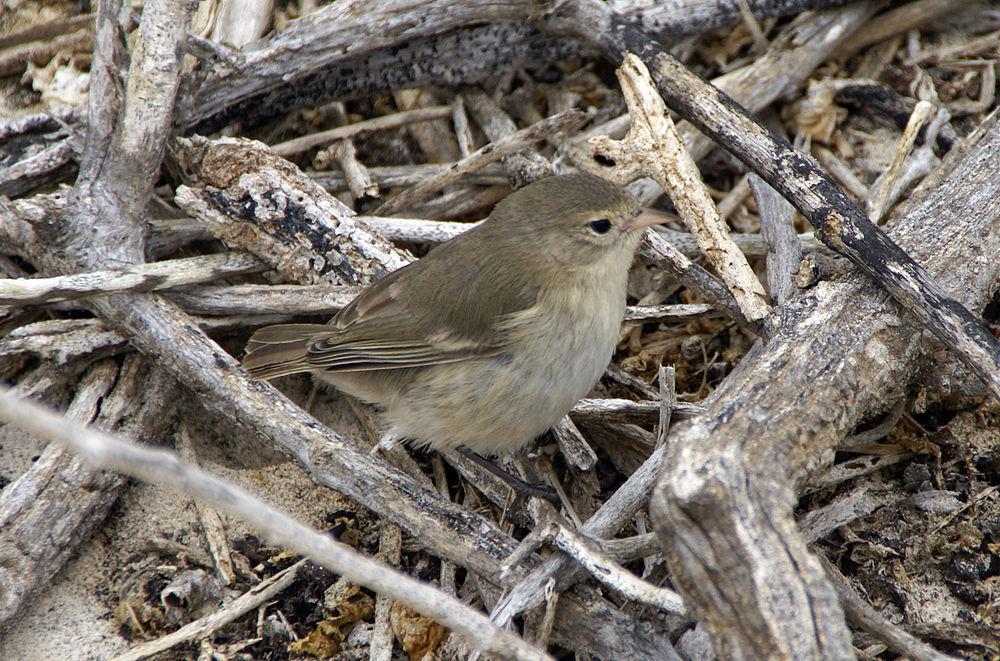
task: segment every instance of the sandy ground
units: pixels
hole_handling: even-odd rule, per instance
[[[208,552],[193,502],[181,494],[147,484],[133,483],[127,486],[102,527],[84,545],[77,556],[66,565],[48,589],[38,595],[0,643],[0,659],[106,659],[129,648],[129,644],[122,636],[113,610],[120,599],[120,590],[141,557],[150,555],[143,548],[150,539],[170,537],[194,549]],[[202,420],[199,426],[203,435],[194,440],[198,461],[203,468],[248,489],[270,503],[321,529],[329,527],[323,515],[350,507],[350,502],[335,492],[315,485],[296,466],[261,452],[259,448],[248,452],[246,443],[227,425],[215,420]],[[35,439],[7,426],[0,429],[0,475],[10,480],[24,471],[44,446]],[[313,411],[330,426],[344,434],[362,434],[350,409],[342,400],[321,394]],[[230,541],[254,533],[240,521],[222,514]],[[301,384],[293,384],[297,401],[304,401],[305,379]]]

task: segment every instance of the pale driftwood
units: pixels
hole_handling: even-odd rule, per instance
[[[468,116],[466,112],[464,99],[461,94],[456,94],[453,101],[452,110],[452,121],[459,150],[461,157],[467,157],[471,152],[475,150],[475,142],[469,124]]]
[[[851,35],[838,46],[836,53],[837,58],[846,58],[870,45],[896,35],[918,28],[924,24],[954,13],[958,7],[953,0],[916,0],[879,15]]]
[[[217,510],[210,505],[196,500],[195,505],[200,525],[205,538],[212,563],[221,582],[228,587],[237,581],[230,548],[223,521]],[[175,447],[180,457],[185,461],[198,466],[192,435],[190,418],[181,422],[179,429],[175,437]]]
[[[61,366],[80,360],[89,361],[117,354],[131,349],[125,336],[110,325],[98,319],[58,319],[27,324],[15,329],[0,340],[0,357],[31,355]],[[258,316],[190,317],[194,325],[211,334],[256,327],[289,321],[295,317],[291,314],[272,314]]]
[[[327,167],[330,158],[337,161],[345,178],[352,198],[356,201],[364,197],[378,197],[380,188],[372,180],[367,168],[358,160],[355,145],[352,139],[344,138],[336,141],[326,149],[319,152],[313,160],[313,165],[317,167]],[[340,102],[334,102],[330,106],[333,116],[342,127],[348,124],[347,114],[344,104]]]
[[[570,110],[552,116],[499,140],[486,145],[464,158],[450,165],[440,174],[400,193],[389,200],[376,210],[376,215],[392,215],[461,178],[464,173],[474,171],[524,149],[533,143],[549,135],[571,130],[581,125],[587,118],[585,114],[576,110]]]
[[[601,422],[647,422],[652,423],[657,421],[660,413],[660,403],[656,401],[636,401],[624,399],[595,399],[585,398],[578,401],[569,415],[582,421]],[[705,410],[701,405],[683,402],[676,402],[671,411],[681,419],[699,415]]]
[[[595,539],[608,537],[616,533],[646,502],[660,469],[660,465],[665,454],[665,447],[660,446],[648,458],[577,532]],[[556,578],[559,589],[565,589],[581,576],[578,565],[562,553],[550,558],[519,581],[491,611],[491,619],[501,625],[506,625],[516,616],[540,604],[544,597],[545,587],[550,579]]]
[[[233,48],[241,48],[264,36],[271,23],[273,15],[274,0],[222,0],[215,4],[215,10],[209,35],[212,40]]]
[[[180,462],[175,455],[161,450],[147,449],[70,421],[33,403],[14,398],[5,390],[0,390],[0,418],[58,443],[96,467],[113,470],[180,491],[240,517],[255,527],[268,541],[296,550],[328,569],[403,603],[467,637],[477,648],[503,658],[540,660],[550,658],[512,634],[496,627],[483,615],[433,587],[359,554],[328,536],[294,520],[243,490],[198,469]]]
[[[473,227],[477,223],[455,222],[426,219],[359,215],[357,218],[379,232],[382,236],[393,241],[416,243],[442,243]],[[206,239],[211,236],[201,223],[190,219],[164,220],[157,219],[150,222],[152,233],[148,248],[150,255],[166,255],[189,242]],[[687,258],[697,257],[700,253],[695,239],[690,233],[659,226],[654,230]],[[429,165],[390,169],[397,171],[412,169],[413,173],[401,174],[399,179],[374,179],[387,187],[412,185],[439,172],[445,166]],[[748,258],[766,256],[766,244],[759,234],[731,233],[730,238]],[[810,232],[797,235],[804,251],[817,251],[827,255],[833,253]],[[347,190],[347,183],[331,185],[329,175],[315,176],[309,175],[329,191]],[[473,179],[470,183],[494,186],[504,184],[505,179],[501,173],[480,179]],[[380,168],[370,168],[369,173],[376,173]]]
[[[667,367],[661,365],[658,370],[658,382],[660,399],[659,416],[656,434],[656,448],[665,444],[672,417],[672,411],[676,403],[675,367],[671,366]]]
[[[487,520],[447,502],[403,474],[357,451],[267,385],[247,380],[237,362],[209,340],[185,314],[160,296],[145,294],[126,294],[92,301],[91,306],[102,316],[112,320],[136,348],[160,361],[184,383],[198,392],[200,401],[215,413],[228,417],[278,443],[307,470],[314,480],[357,499],[398,524],[435,553],[483,576],[494,576],[499,561],[514,545]],[[72,245],[64,252],[73,270],[98,267],[106,259],[115,264],[131,262],[142,254],[137,210],[148,197],[152,169],[149,163],[158,158],[163,143],[157,132],[165,120],[169,123],[170,111],[151,107],[172,94],[172,83],[164,81],[143,102],[128,106],[139,118],[130,117],[132,133],[152,132],[133,155],[141,161],[119,169],[116,155],[107,153],[120,104],[95,104],[92,139],[80,200],[89,205],[95,189],[107,202],[101,215],[78,207],[64,216],[60,236]],[[633,619],[615,615],[613,608],[583,590],[566,595],[562,601],[566,607],[602,613],[600,618],[585,629],[578,618],[558,623],[556,633],[571,643],[578,638],[605,656],[622,651],[643,658],[655,651],[670,650],[669,640],[652,627],[636,633]],[[338,237],[344,241],[345,260],[355,260],[352,273],[366,273],[363,267],[376,262],[372,245],[348,246],[349,237]],[[160,14],[162,7],[147,3],[143,16],[172,27],[158,34],[157,48],[174,35],[185,20]],[[47,254],[33,241],[19,245],[22,250],[35,249],[31,260],[57,272],[66,267],[66,262]],[[59,226],[43,199],[21,205],[35,223]],[[102,228],[98,235],[114,241],[113,246],[93,245],[79,240],[85,226]],[[164,65],[155,70],[160,77],[175,75],[176,70]],[[156,49],[150,54],[168,64],[173,56]],[[91,82],[100,88],[112,81],[98,75]],[[98,39],[108,49],[120,42]],[[113,167],[99,169],[109,158]]]
[[[46,278],[0,279],[0,306],[41,304],[128,292],[151,291],[207,282],[264,270],[265,266],[259,259],[247,253],[229,252],[220,254],[178,259],[134,266],[123,269],[92,272]]]
[[[0,76],[9,76],[23,71],[28,62],[45,63],[52,59],[56,54],[61,52],[76,53],[90,50],[93,43],[93,35],[92,30],[85,26],[72,32],[60,34],[12,48],[0,54]]]
[[[451,106],[434,106],[405,111],[366,120],[307,135],[274,145],[270,148],[277,154],[286,157],[300,153],[321,145],[357,136],[367,132],[399,127],[407,124],[451,117]]]
[[[715,0],[611,0],[608,4],[614,11],[638,21],[644,29],[654,33],[675,36],[689,34],[694,26],[701,32],[741,22],[748,15],[756,19],[796,14],[811,9],[817,9],[844,4],[844,0]]]
[[[707,304],[669,304],[665,305],[643,306],[627,306],[623,320],[625,322],[641,323],[658,322],[677,322],[709,317],[715,314],[713,307]]]
[[[679,136],[645,66],[639,58],[631,54],[626,56],[617,73],[628,108],[631,123],[627,135],[618,142],[602,136],[590,140],[595,156],[600,155],[612,164],[608,169],[622,185],[644,176],[650,176],[669,194],[682,219],[697,240],[705,257],[732,293],[744,317],[752,323],[762,320],[771,310],[762,286],[743,255],[729,238],[727,228],[701,179],[701,175]]]
[[[648,228],[639,249],[639,254],[649,262],[674,276],[678,281],[698,296],[736,321],[749,326],[754,326],[744,316],[741,308],[731,292],[711,274],[690,259],[654,229]]]
[[[291,316],[333,316],[363,291],[362,287],[343,285],[223,285],[190,287],[180,291],[170,291],[167,295],[188,313],[200,315],[244,315],[279,314]]]
[[[600,0],[575,0],[546,22],[546,28],[572,34],[599,47],[617,62],[634,52],[647,66],[662,97],[683,116],[698,123],[703,132],[719,142],[788,199],[817,230],[817,236],[837,252],[849,258],[904,305],[986,383],[994,397],[1000,400],[1000,343],[971,312],[945,293],[928,272],[870,221],[864,213],[810,157],[792,149],[788,143],[777,138],[734,101],[692,73],[649,36],[613,12]]]
[[[886,212],[900,197],[906,189],[932,171],[938,165],[939,160],[934,151],[938,136],[951,118],[949,111],[940,107],[928,121],[924,133],[924,143],[906,156],[912,147],[912,136],[917,133],[920,126],[916,121],[908,123],[890,168],[878,178],[873,186],[879,191],[871,204],[873,220],[881,221]],[[914,115],[923,114],[915,108]],[[919,102],[916,107],[923,110]]]
[[[272,153],[261,143],[239,139],[210,140],[196,138],[182,141],[177,154],[190,173],[198,179],[198,187],[179,186],[175,199],[186,211],[206,224],[213,233],[230,245],[244,248],[267,262],[288,280],[305,284],[370,284],[388,272],[408,263],[412,258],[369,230],[350,209],[331,196],[293,165]],[[316,251],[310,242],[310,236],[322,240]]]
[[[470,3],[442,0],[416,8],[394,1],[365,5],[361,11],[352,10],[352,5],[319,8],[314,14],[245,53],[232,53],[220,66],[213,69],[204,84],[183,100],[179,123],[203,133],[215,131],[233,121],[249,120],[258,123],[265,118],[330,101],[397,89],[436,85],[458,86],[479,83],[504,70],[561,60],[587,51],[576,44],[539,34],[529,26],[538,9],[532,2]],[[696,33],[741,20],[734,4],[729,1],[650,3],[624,0],[614,6],[641,19],[650,29],[676,36]],[[805,8],[839,5],[838,0],[752,1],[751,8],[757,16],[793,14]]]
[[[590,540],[599,545],[602,551],[616,562],[621,563],[626,563],[651,556],[659,555],[660,551],[659,543],[655,531],[621,539],[597,540]]]
[[[772,188],[762,181],[757,175],[753,173],[748,180],[756,201],[762,236],[767,247],[766,275],[769,293],[777,305],[783,305],[795,291],[794,278],[799,271],[802,254],[802,248],[794,227],[794,208]]]
[[[707,401],[708,413],[675,427],[668,442],[671,451],[653,499],[652,515],[677,585],[715,637],[717,648],[739,658],[775,656],[850,656],[851,641],[836,594],[796,529],[791,513],[795,489],[832,459],[835,445],[867,414],[898,397],[921,358],[925,343],[919,328],[897,317],[899,309],[860,274],[822,284],[785,305],[783,327],[770,339],[753,350]],[[1000,181],[995,154],[1000,145],[1000,128],[994,115],[965,149],[953,150],[950,159],[892,224],[894,236],[969,306],[978,309],[991,295],[1000,272],[997,262],[986,257],[1000,251],[1000,233],[996,232]],[[769,423],[764,428],[758,422],[764,414]]]
[[[75,149],[67,138],[62,138],[51,144],[44,146],[0,171],[0,195],[14,196],[23,194],[45,185],[57,182],[71,171],[70,163],[76,155]]]
[[[221,628],[273,599],[291,586],[298,577],[299,572],[306,564],[307,560],[302,560],[262,581],[217,611],[193,621],[162,637],[135,645],[126,652],[113,657],[112,661],[138,661],[180,645],[205,639],[209,637]]]
[[[4,489],[0,498],[0,562],[5,569],[0,575],[0,630],[5,629],[22,608],[41,592],[105,518],[126,481],[119,476],[96,469],[58,446],[50,445],[29,470]],[[67,412],[69,417],[80,424],[91,424],[132,436],[155,436],[163,432],[171,422],[174,384],[140,357],[132,356],[119,371],[113,361],[98,362],[83,379]]]

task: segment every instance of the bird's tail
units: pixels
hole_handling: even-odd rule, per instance
[[[246,354],[242,362],[250,377],[254,379],[263,380],[308,371],[314,369],[306,360],[309,345],[321,334],[329,334],[331,326],[319,324],[283,324],[262,328],[254,333],[247,344]]]

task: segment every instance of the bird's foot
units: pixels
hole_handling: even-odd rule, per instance
[[[506,483],[521,498],[532,497],[544,499],[558,507],[561,503],[558,494],[552,486],[539,482],[527,482],[512,475],[488,459],[467,448],[459,448],[458,450],[461,454]]]

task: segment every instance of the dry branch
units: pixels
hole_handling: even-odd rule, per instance
[[[165,636],[136,645],[124,653],[113,657],[112,661],[138,661],[177,646],[207,638],[221,628],[273,599],[294,583],[300,571],[307,561],[302,560],[262,581],[217,611],[189,623]]]
[[[164,299],[152,294],[128,294],[97,299],[90,304],[102,316],[112,321],[140,351],[156,358],[193,390],[210,412],[228,417],[277,443],[299,462],[318,483],[335,488],[395,522],[438,555],[485,577],[495,576],[498,564],[513,548],[513,542],[488,521],[459,506],[451,505],[407,476],[362,452],[323,427],[268,385],[246,380],[238,364],[200,331],[190,318]],[[586,640],[597,653],[611,654],[613,649],[643,657],[657,650],[670,650],[669,640],[651,627],[636,635],[633,620],[616,614],[612,608],[582,588],[564,597],[563,604],[580,612],[590,609],[603,615],[589,624]],[[117,241],[114,248],[128,258],[113,257],[112,262],[131,261],[142,252],[137,230],[128,229],[137,215],[133,205],[149,196],[143,180],[147,160],[127,172],[113,170],[97,181],[98,188],[119,190],[131,204],[119,199],[107,204],[109,211],[98,217],[87,216],[90,225],[107,226],[105,235]],[[375,267],[387,271],[396,266],[379,265],[374,256],[381,244],[349,245],[350,237],[334,237],[345,243],[343,261],[356,260],[350,273],[372,278]],[[85,252],[77,246],[66,252],[86,263],[99,263],[110,251],[104,245]],[[572,642],[579,637],[583,620],[569,620],[557,625],[557,634]],[[71,239],[84,234],[74,214],[68,214],[64,235]],[[53,223],[41,203],[31,219],[37,224]],[[30,256],[37,263],[60,269],[51,256],[39,252]],[[114,117],[98,117],[95,131],[115,125]],[[358,225],[350,231],[362,242],[374,239]],[[145,121],[169,119],[169,112],[151,112]],[[141,158],[150,159],[156,152],[155,140]],[[268,207],[265,216],[280,219],[280,212]],[[263,187],[260,199],[270,203],[269,189]],[[103,138],[96,143],[102,150],[111,143]],[[148,3],[144,15],[157,16]],[[170,93],[169,83],[159,87],[159,92]],[[97,163],[104,157],[99,150],[92,156]],[[147,125],[142,121],[134,120],[136,130]],[[172,75],[169,67],[160,69],[162,75]],[[152,94],[153,101],[159,101],[163,94]],[[255,161],[241,163],[252,167]]]
[[[186,258],[135,266],[113,271],[101,271],[46,278],[0,279],[0,306],[40,304],[127,292],[151,291],[207,282],[233,276],[263,271],[265,266],[259,259],[246,253],[230,252],[221,254]]]
[[[819,65],[828,59],[836,47],[845,37],[864,24],[874,10],[874,2],[855,2],[841,9],[805,14],[795,18],[772,42],[768,51],[746,66],[712,79],[714,85],[752,112],[760,111],[780,97],[793,91],[806,80]],[[588,131],[575,141],[569,142],[561,149],[582,168],[592,167],[589,150],[582,148],[582,139],[598,135],[623,136],[630,124],[627,114]],[[715,147],[713,140],[700,131],[689,121],[678,122],[677,129],[693,158],[698,161],[706,157]],[[645,179],[631,185],[644,203],[651,204],[664,192],[653,180]]]
[[[757,204],[761,233],[767,247],[767,276],[768,290],[777,305],[784,304],[794,292],[794,277],[798,273],[802,256],[802,248],[794,227],[794,208],[772,188],[755,175],[750,175],[749,182]]]
[[[796,530],[791,515],[793,488],[830,461],[837,443],[867,414],[898,398],[927,345],[919,329],[897,317],[898,310],[887,297],[859,274],[835,282],[825,282],[785,305],[781,330],[755,349],[708,399],[708,413],[674,428],[668,442],[671,452],[654,496],[654,521],[679,588],[712,631],[719,649],[735,657],[851,655],[850,639],[836,595]],[[1000,250],[1000,233],[996,232],[1000,183],[995,154],[1000,145],[1000,129],[994,116],[972,140],[967,150],[955,150],[933,189],[929,183],[893,225],[893,236],[970,307],[979,308],[992,294],[1000,277],[997,261],[986,258]]]

